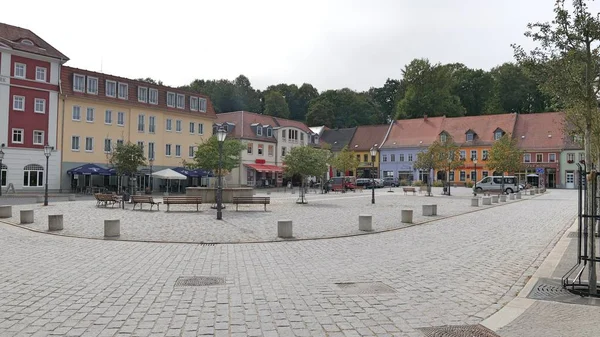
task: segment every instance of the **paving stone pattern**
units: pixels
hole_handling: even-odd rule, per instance
[[[515,296],[558,238],[571,224],[575,214],[576,199],[573,191],[552,191],[533,200],[518,202],[391,232],[335,239],[209,246],[193,244],[155,243],[91,240],[43,234],[0,223],[0,336],[287,336],[423,336],[420,328],[449,325],[475,325],[498,310]],[[350,295],[336,284],[349,282],[380,282],[394,289],[393,293]],[[223,277],[226,284],[200,287],[174,287],[181,276],[206,276]],[[342,207],[339,214],[353,211]]]

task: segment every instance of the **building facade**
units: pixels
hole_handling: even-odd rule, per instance
[[[342,129],[328,129],[323,131],[320,139],[322,147],[329,148],[333,155],[336,156],[344,147],[348,147],[350,142],[352,139],[357,128],[344,128]],[[343,173],[343,169],[339,169],[331,166],[330,165],[327,176],[327,180],[333,177],[346,176],[354,176],[355,174],[354,170],[349,170]]]
[[[564,147],[560,155],[559,166],[560,164],[559,177],[563,183],[559,187],[570,189],[578,188],[580,177],[579,177],[577,164],[585,161],[585,154],[582,137],[577,135],[573,136],[569,136],[565,135],[564,140]]]
[[[353,151],[358,160],[359,164],[355,174],[356,178],[379,178],[379,165],[380,163],[379,148],[385,141],[389,132],[391,125],[367,125],[363,126],[358,126],[349,145],[349,150]],[[377,151],[375,156],[372,156],[370,152],[371,148],[373,148]]]
[[[1,169],[0,188],[5,190],[11,187],[15,190],[26,192],[38,192],[43,190],[46,179],[50,190],[59,190],[60,149],[56,149],[57,141],[57,118],[60,74],[62,65],[69,59],[34,33],[26,29],[0,23],[0,146],[4,145],[3,150],[5,154]],[[55,147],[49,158],[48,172],[46,172],[46,159],[43,149],[46,144]]]

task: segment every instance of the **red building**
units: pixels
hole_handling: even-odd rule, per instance
[[[2,168],[1,184],[4,189],[11,183],[16,190],[40,190],[44,187],[46,159],[43,150],[45,144],[56,146],[59,84],[61,65],[69,59],[34,33],[26,29],[0,23],[0,145],[5,153]],[[49,189],[59,189],[60,153],[55,152],[50,155]]]

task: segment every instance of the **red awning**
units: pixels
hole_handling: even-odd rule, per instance
[[[280,167],[275,165],[261,164],[246,164],[244,165],[255,170],[258,172],[282,172],[283,168]]]

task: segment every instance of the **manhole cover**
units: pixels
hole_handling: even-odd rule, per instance
[[[225,284],[225,280],[221,277],[203,276],[197,276],[185,277],[183,276],[178,278],[175,284],[175,287],[197,287],[217,285],[221,285]]]
[[[423,332],[424,336],[429,337],[501,337],[489,329],[488,329],[480,325],[463,325],[461,326],[445,326],[426,328],[418,329]]]
[[[358,282],[354,283],[336,283],[337,286],[342,289],[346,292],[350,294],[374,294],[393,293],[397,292],[394,289],[388,286],[381,282]]]

